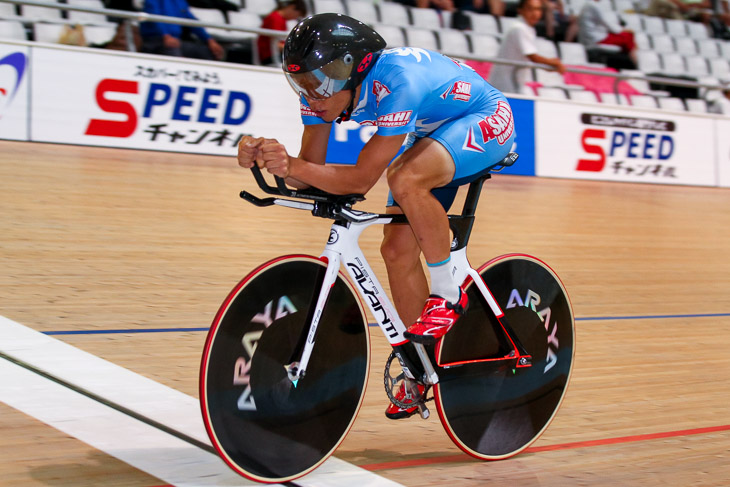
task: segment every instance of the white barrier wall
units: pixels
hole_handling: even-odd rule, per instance
[[[0,139],[18,140],[235,156],[237,142],[242,134],[278,138],[292,154],[298,154],[302,129],[297,100],[281,72],[275,69],[73,47],[8,41],[0,43]],[[516,120],[517,150],[521,156],[512,173],[564,178],[730,187],[730,118],[713,115],[698,115],[595,104],[520,98],[510,98]],[[366,140],[372,135],[372,127],[354,127],[333,129],[328,148],[328,160],[351,163]]]
[[[716,145],[716,151],[718,174],[718,186],[730,187],[730,119],[717,120],[715,133]]]

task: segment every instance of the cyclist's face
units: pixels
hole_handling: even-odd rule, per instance
[[[333,122],[348,106],[352,97],[352,90],[343,90],[327,98],[311,98],[305,95],[305,98],[310,107],[316,114],[320,118],[327,122]]]

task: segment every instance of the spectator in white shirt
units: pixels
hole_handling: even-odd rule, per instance
[[[579,27],[578,38],[580,42],[588,49],[596,47],[598,45],[612,45],[620,47],[623,52],[628,55],[634,64],[637,64],[636,46],[633,32],[629,30],[624,30],[607,19],[596,3],[600,0],[589,1],[582,8],[579,17],[578,23]]]
[[[518,19],[504,36],[498,55],[499,58],[515,61],[529,61],[550,66],[563,75],[565,68],[559,58],[547,58],[537,53],[536,31],[534,27],[541,19],[543,7],[542,0],[520,0],[517,11],[519,15]],[[520,93],[524,92],[528,72],[528,68],[523,68],[501,64],[493,64],[488,81],[496,88],[503,92]]]

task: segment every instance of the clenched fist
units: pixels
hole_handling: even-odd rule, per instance
[[[239,165],[245,168],[251,168],[255,163],[262,168],[266,168],[269,173],[284,178],[288,177],[290,166],[290,159],[285,147],[275,139],[256,138],[249,136],[243,136],[239,142],[238,147],[238,159]]]

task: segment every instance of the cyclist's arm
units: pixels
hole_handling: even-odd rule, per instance
[[[323,124],[305,125],[302,137],[301,147],[298,158],[317,164],[324,165],[326,161],[327,148],[332,125],[328,123]],[[285,179],[287,184],[295,188],[301,189],[312,186],[291,176],[291,175]]]
[[[339,165],[322,165],[318,163],[323,154],[316,154],[316,149],[306,155],[314,156],[315,160],[299,158],[291,158],[289,177],[311,184],[324,191],[336,194],[347,194],[352,193],[365,194],[374,186],[389,163],[398,152],[407,134],[381,136],[376,133],[365,145],[358,158],[357,164],[353,166]]]

